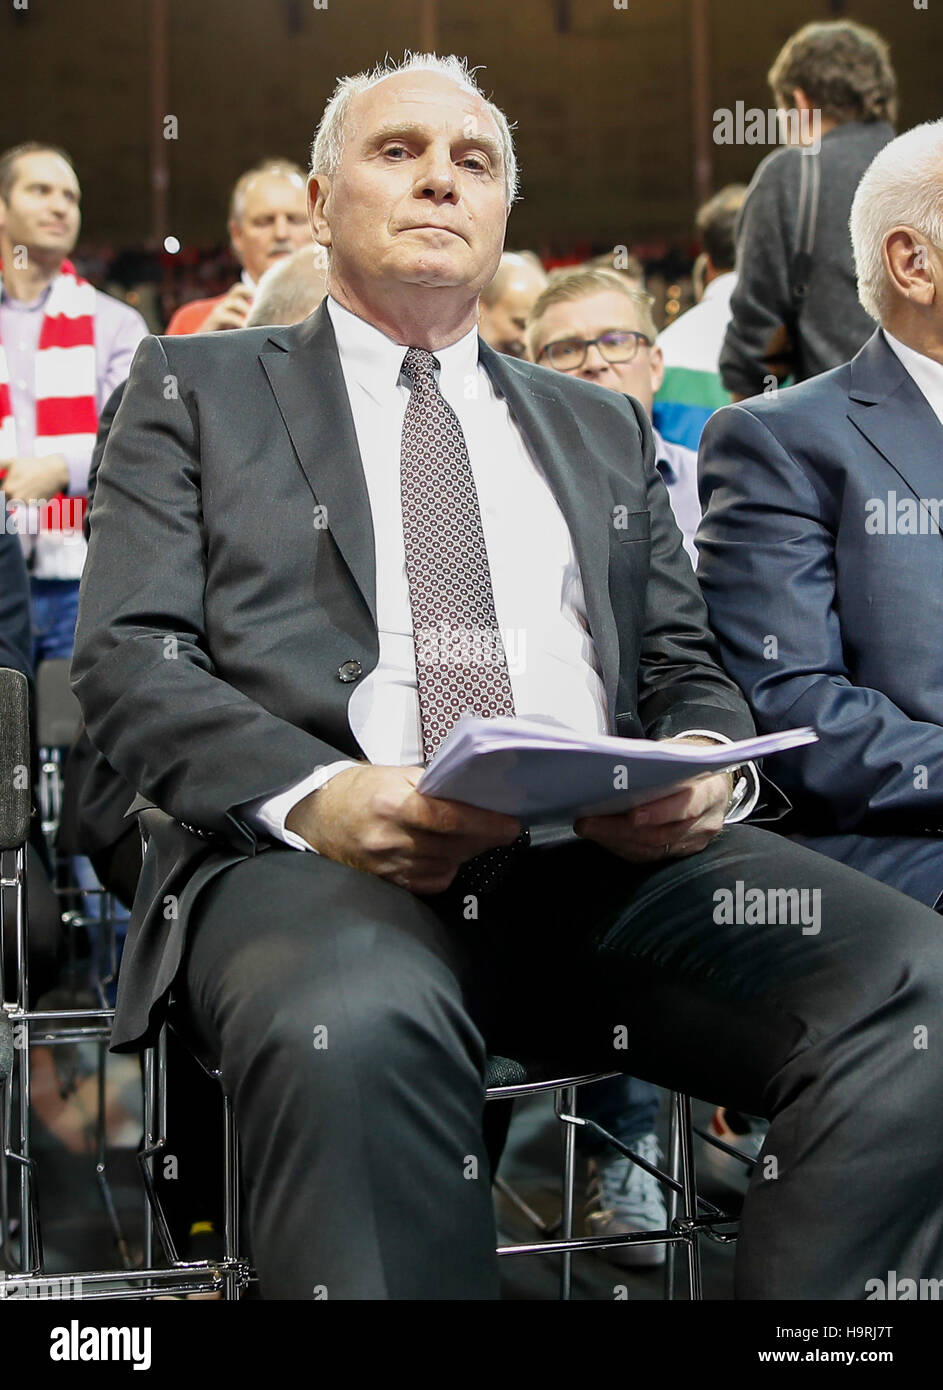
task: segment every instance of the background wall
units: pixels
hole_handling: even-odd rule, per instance
[[[0,149],[28,137],[62,143],[73,155],[84,188],[84,240],[116,245],[145,243],[153,228],[152,145],[156,116],[176,115],[180,138],[168,142],[167,226],[185,245],[223,240],[227,194],[238,172],[262,156],[278,153],[306,162],[307,145],[336,77],[421,43],[423,14],[438,13],[439,51],[456,51],[487,68],[481,80],[517,124],[525,196],[512,215],[508,243],[563,252],[575,246],[687,239],[696,202],[692,92],[692,0],[627,0],[620,10],[609,0],[351,0],[329,0],[322,10],[308,0],[5,0],[0,15]],[[901,128],[943,114],[943,0],[928,0],[928,10],[915,10],[910,0],[762,0],[704,0],[710,62],[707,119],[715,106],[771,105],[764,74],[782,41],[805,20],[844,14],[878,28],[890,42],[901,83]],[[764,150],[756,146],[710,147],[713,186],[749,178]],[[153,15],[166,6],[166,101],[153,106]]]

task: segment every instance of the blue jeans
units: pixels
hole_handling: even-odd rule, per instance
[[[45,659],[71,658],[74,644],[74,635],[78,610],[79,580],[44,579],[30,576],[31,600],[32,651],[34,670]]]
[[[654,1131],[659,1105],[659,1092],[653,1084],[629,1076],[618,1076],[580,1088],[577,1092],[577,1115],[593,1120],[630,1149],[642,1137]],[[576,1142],[580,1152],[587,1156],[602,1154],[618,1157],[618,1152],[593,1132],[576,1126]]]

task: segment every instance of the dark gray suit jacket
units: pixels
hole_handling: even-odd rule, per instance
[[[791,389],[722,409],[711,418],[701,440],[700,475],[704,518],[698,534],[699,576],[727,667],[746,693],[761,731],[808,724],[818,730],[820,743],[769,759],[766,769],[795,805],[788,827],[806,842],[933,905],[943,888],[943,693],[943,426],[880,332],[875,333],[850,363]]]
[[[116,770],[158,809],[122,963],[114,1046],[120,1050],[152,1035],[181,957],[189,915],[201,886],[231,864],[273,847],[244,819],[242,803],[283,790],[321,763],[364,756],[347,722],[348,698],[378,661],[373,526],[354,425],[329,316],[325,305],[293,327],[144,340],[137,353],[98,476],[72,671],[90,739]],[[573,535],[613,730],[623,736],[668,736],[696,726],[742,738],[753,731],[742,695],[720,667],[705,608],[654,462],[650,428],[641,408],[623,396],[493,352],[481,342],[481,359],[551,485]],[[522,547],[539,544],[521,517]]]

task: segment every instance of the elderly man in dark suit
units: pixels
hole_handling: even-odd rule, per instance
[[[481,1127],[486,1048],[612,1067],[772,1118],[766,1151],[746,1204],[737,1276],[742,1297],[860,1297],[874,1269],[926,1273],[943,1257],[943,1217],[924,1200],[938,1182],[943,1148],[943,1076],[908,1045],[914,1027],[941,1018],[943,950],[934,915],[890,889],[754,827],[723,824],[756,798],[750,782],[713,775],[635,812],[580,820],[562,842],[526,843],[515,820],[416,792],[422,767],[461,712],[543,714],[580,730],[638,737],[738,738],[753,729],[744,699],[721,667],[639,405],[622,396],[492,352],[476,335],[478,293],[494,274],[517,181],[508,125],[458,61],[423,57],[339,84],[314,141],[309,191],[312,230],[331,255],[328,301],[298,327],[146,342],[139,352],[99,472],[72,677],[92,741],[139,793],[152,831],[122,968],[115,1046],[128,1048],[155,1034],[169,995],[221,1066],[240,1130],[254,1256],[267,1298],[496,1298],[494,1227]],[[794,922],[718,921],[715,903],[740,885],[817,890],[822,930],[812,936]],[[471,653],[468,633],[487,639],[488,660]]]
[[[701,445],[701,486],[706,515],[698,536],[699,574],[728,667],[745,690],[762,729],[809,723],[821,736],[813,754],[798,749],[775,759],[775,776],[795,805],[789,827],[799,840],[935,906],[943,896],[943,510],[943,227],[938,212],[943,184],[943,121],[902,134],[878,154],[859,184],[851,215],[861,303],[882,324],[851,362],[806,384],[723,411],[712,420]]]

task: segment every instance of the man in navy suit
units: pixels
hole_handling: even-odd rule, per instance
[[[701,444],[701,494],[706,513],[698,536],[699,576],[728,669],[745,691],[761,730],[812,724],[820,743],[770,760],[768,770],[795,804],[790,825],[797,839],[935,906],[943,894],[943,299],[943,120],[913,129],[890,143],[874,159],[856,191],[851,222],[861,303],[881,325],[852,361],[804,384],[722,410],[710,420]]]

